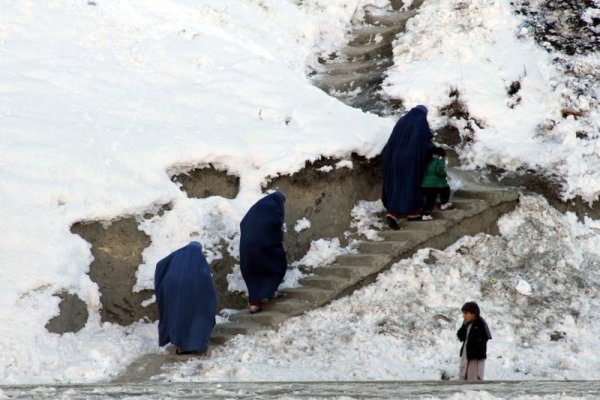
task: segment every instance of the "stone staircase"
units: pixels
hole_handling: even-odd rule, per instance
[[[314,70],[310,73],[313,84],[348,105],[381,115],[387,115],[394,112],[395,107],[391,105],[389,99],[383,98],[380,89],[387,69],[393,65],[393,48],[392,43],[396,36],[405,29],[407,21],[416,14],[424,0],[414,0],[407,9],[395,9],[390,11],[374,10],[366,10],[364,20],[353,24],[352,36],[348,44],[335,55],[326,59],[322,58]],[[396,8],[402,7],[398,3]]]
[[[358,253],[339,256],[332,265],[318,267],[311,276],[301,279],[301,287],[285,290],[287,296],[283,299],[270,301],[265,304],[263,313],[250,314],[245,310],[230,316],[230,322],[217,325],[213,331],[209,353],[216,346],[222,345],[237,335],[247,335],[259,331],[276,329],[285,320],[325,305],[336,299],[349,295],[356,290],[375,281],[378,275],[402,259],[410,257],[419,250],[425,248],[444,249],[465,235],[474,235],[481,232],[497,234],[496,222],[501,215],[514,209],[518,202],[518,192],[509,189],[477,184],[469,174],[461,171],[451,171],[450,175],[463,182],[463,187],[453,193],[452,201],[456,205],[452,210],[434,212],[434,221],[412,222],[402,221],[400,230],[381,230],[378,234],[382,240],[378,241],[364,241],[359,245]],[[188,360],[191,356],[177,356],[171,353],[143,355],[128,367],[126,371],[114,379],[113,382],[136,382],[145,381],[152,377],[161,373],[161,368]]]
[[[222,344],[238,334],[248,334],[267,329],[275,329],[286,319],[325,305],[334,300],[352,293],[357,289],[374,282],[378,275],[402,259],[410,257],[419,250],[425,248],[444,249],[463,236],[484,233],[497,234],[496,222],[501,215],[514,209],[518,201],[518,193],[512,190],[496,187],[473,185],[454,193],[452,201],[456,206],[451,210],[434,212],[434,221],[413,222],[401,221],[401,230],[383,230],[378,233],[382,241],[364,241],[359,245],[358,253],[339,256],[332,265],[316,268],[313,275],[300,280],[301,287],[286,290],[286,299],[267,302],[262,313],[250,314],[246,311],[231,315],[229,323],[221,324],[216,327],[211,340],[215,344]]]

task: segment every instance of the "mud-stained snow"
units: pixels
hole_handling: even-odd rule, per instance
[[[444,375],[456,379],[460,344],[455,336],[461,320],[460,306],[466,301],[477,300],[490,327],[493,339],[488,345],[487,379],[600,379],[600,361],[596,355],[600,347],[600,300],[597,288],[600,283],[600,223],[592,221],[578,222],[573,214],[561,215],[542,198],[525,196],[517,210],[499,220],[500,236],[479,235],[462,239],[444,251],[426,249],[418,252],[412,259],[403,260],[381,275],[375,283],[329,305],[285,322],[278,331],[237,338],[213,352],[211,357],[194,361],[165,373],[163,379],[179,381],[234,380],[367,380],[374,379],[439,380]]]

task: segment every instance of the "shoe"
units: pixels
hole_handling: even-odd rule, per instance
[[[249,310],[250,314],[252,314],[257,313],[262,311],[262,308],[260,306],[254,305],[249,305]]]
[[[389,227],[394,230],[399,230],[400,228],[397,218],[393,216],[394,215],[388,213],[386,216],[386,220]]]
[[[441,204],[440,207],[441,210],[447,210],[453,208],[453,203],[449,202],[447,203]]]
[[[176,348],[176,355],[196,355],[200,354],[199,352],[195,351],[187,351],[180,348]]]

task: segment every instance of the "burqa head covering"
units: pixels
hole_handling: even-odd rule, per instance
[[[422,111],[426,114],[428,113],[428,109],[423,105],[418,105],[414,107],[414,109]]]

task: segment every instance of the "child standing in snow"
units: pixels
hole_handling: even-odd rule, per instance
[[[447,175],[445,167],[445,161],[446,153],[444,149],[440,147],[434,147],[430,150],[427,161],[422,186],[422,191],[425,199],[424,203],[423,220],[432,220],[431,214],[435,205],[438,195],[440,196],[441,210],[446,210],[451,208],[453,204],[449,202],[450,190],[447,180]]]
[[[484,371],[487,348],[487,341],[492,339],[489,329],[485,321],[480,315],[480,309],[476,302],[468,302],[463,305],[461,310],[463,314],[463,323],[461,327],[457,332],[458,339],[463,342],[460,352],[461,359],[459,369],[459,380],[474,381],[482,381],[484,377]]]

